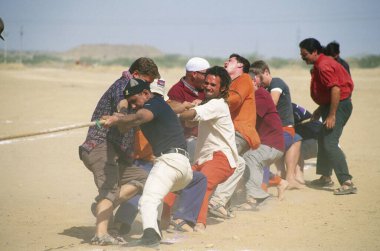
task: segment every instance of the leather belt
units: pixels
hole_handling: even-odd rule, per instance
[[[183,155],[188,158],[189,158],[189,155],[187,151],[183,149],[179,148],[171,148],[168,150],[160,153],[160,156],[164,154],[174,153],[178,153]]]

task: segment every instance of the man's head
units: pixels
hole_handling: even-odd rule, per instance
[[[224,62],[224,67],[232,78],[235,78],[243,74],[244,73],[248,73],[250,64],[248,60],[245,58],[239,55],[234,53],[235,54],[231,54],[228,60]]]
[[[4,40],[3,36],[1,34],[3,32],[4,28],[4,24],[2,19],[0,18],[0,37],[3,41]]]
[[[206,98],[206,100],[209,100],[215,98],[222,98],[226,100],[227,100],[228,96],[229,87],[231,83],[231,78],[225,68],[219,66],[215,66],[210,68],[206,71],[206,78],[204,84],[204,90]]]
[[[128,82],[124,90],[124,95],[125,99],[127,99],[129,107],[135,110],[141,109],[146,102],[151,98],[150,85],[149,83],[141,79],[133,78],[128,81]]]
[[[210,66],[209,62],[206,59],[198,57],[192,57],[187,63],[185,67],[186,71],[186,73],[185,80],[196,89],[201,90],[203,89],[203,83],[205,79],[205,73],[206,71]]]
[[[254,74],[255,74],[256,80],[258,80],[260,85],[264,87],[268,87],[270,84],[272,80],[269,67],[266,62],[262,60],[258,60],[258,61],[253,62],[250,67],[250,71]]]
[[[132,74],[133,78],[137,78],[142,79],[148,83],[152,83],[154,79],[159,78],[160,78],[160,74],[157,66],[152,59],[144,57],[142,57],[133,62],[129,69],[130,74]]]
[[[299,43],[300,51],[301,58],[307,63],[305,64],[314,64],[317,60],[319,58],[319,54],[322,52],[323,48],[320,43],[319,41],[314,38],[309,38],[305,39]]]
[[[340,46],[338,42],[334,41],[332,42],[331,42],[325,47],[324,54],[325,54],[334,58],[335,58],[339,57],[340,51]]]
[[[257,90],[260,86],[260,81],[259,77],[255,74],[252,68],[251,67],[248,73],[250,76],[252,80],[252,84],[253,84],[255,90]]]

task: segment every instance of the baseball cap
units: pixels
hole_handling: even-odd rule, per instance
[[[165,80],[161,78],[159,79],[155,79],[150,85],[150,89],[152,93],[156,93],[162,96],[166,95],[165,94]]]
[[[4,28],[4,24],[2,19],[0,18],[0,37],[3,41],[4,40],[3,36],[1,34],[3,32]]]
[[[206,59],[198,57],[193,57],[187,62],[186,67],[186,71],[192,72],[205,70],[211,67],[209,63]]]
[[[132,96],[140,93],[144,90],[150,90],[150,84],[141,79],[134,78],[129,80],[123,92],[126,99]]]

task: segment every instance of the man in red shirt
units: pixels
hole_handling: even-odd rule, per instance
[[[333,186],[331,178],[333,168],[341,187],[333,191],[335,195],[340,195],[357,193],[357,189],[352,182],[352,177],[349,173],[347,162],[343,152],[339,146],[339,139],[348,120],[352,112],[352,106],[351,97],[353,89],[353,82],[350,76],[343,66],[330,57],[324,55],[319,41],[313,38],[307,38],[299,43],[301,58],[308,64],[313,64],[313,68],[311,74],[311,84],[310,89],[312,98],[319,106],[313,114],[313,119],[317,121],[321,116],[324,124],[319,134],[318,143],[317,168],[317,173],[322,175],[319,179],[312,182],[313,185],[320,186]]]
[[[206,59],[198,57],[192,57],[187,63],[185,67],[186,72],[185,76],[180,79],[177,83],[172,86],[168,93],[169,100],[174,101],[181,103],[186,101],[191,103],[192,102],[200,103],[204,100],[205,96],[203,89],[203,84],[205,80],[205,73],[208,68],[210,68],[210,64]],[[197,160],[193,160],[195,148],[196,142],[196,138],[198,134],[198,127],[187,127],[183,122],[184,132],[187,144],[187,149],[189,153],[190,157],[190,162],[192,163]]]

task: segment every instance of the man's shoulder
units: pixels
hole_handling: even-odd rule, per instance
[[[285,82],[285,81],[280,78],[276,77],[273,77],[268,89],[270,90],[275,88],[279,88],[283,90],[286,89],[288,89],[288,85]]]
[[[266,98],[270,97],[271,99],[271,97],[268,91],[262,87],[261,87],[256,90],[255,91],[255,96],[258,97]]]
[[[183,87],[185,87],[183,82],[182,79],[180,80],[176,83],[173,85],[172,86],[168,92],[168,96],[170,97],[170,95],[174,95],[178,93],[182,93],[185,92],[185,88]]]
[[[236,78],[231,82],[230,89],[231,90],[243,89],[243,88],[248,91],[251,92],[251,88],[253,94],[253,85],[251,77],[248,74],[244,73],[243,74]]]
[[[172,85],[169,91],[170,92],[174,90],[176,91],[180,91],[184,89],[184,87],[185,87],[183,82],[182,79],[182,77],[178,82]]]

